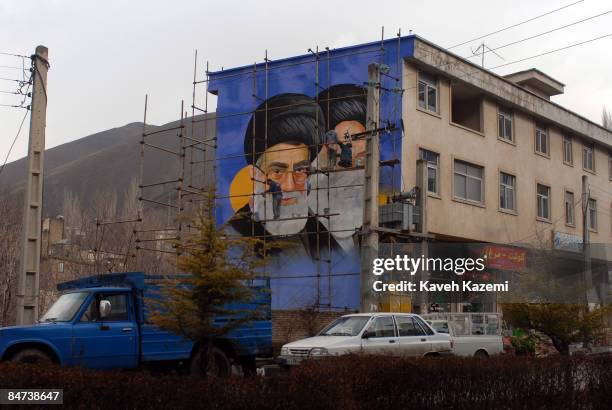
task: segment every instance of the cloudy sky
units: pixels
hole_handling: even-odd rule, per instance
[[[144,94],[150,94],[149,121],[159,125],[179,117],[181,98],[191,103],[194,50],[198,50],[201,68],[207,59],[212,70],[260,62],[267,48],[271,60],[305,53],[309,47],[338,47],[378,40],[384,25],[386,37],[393,37],[398,29],[407,34],[409,30],[439,45],[448,47],[537,16],[572,3],[577,0],[441,1],[333,1],[329,0],[283,1],[129,0],[0,0],[0,52],[30,55],[38,43],[49,47],[51,67],[48,78],[47,147],[52,147],[107,129],[142,120]],[[612,36],[584,45],[494,70],[501,75],[535,66],[567,85],[565,95],[553,97],[556,102],[599,123],[603,105],[612,106]],[[504,61],[493,55],[486,56],[485,66],[492,67],[612,33],[612,13],[540,37],[498,50]],[[486,45],[493,48],[612,10],[610,0],[585,0],[572,6],[526,24],[485,38]],[[4,160],[23,115],[23,109],[0,107],[0,165]],[[14,160],[24,156],[27,150],[28,126],[27,122],[9,158]],[[480,40],[452,50],[463,56],[469,56]],[[0,54],[0,65],[12,67],[21,64],[21,60]],[[17,78],[19,70],[1,66],[0,78]],[[0,93],[0,104],[12,104],[19,101],[14,95]],[[0,80],[0,91],[11,91],[15,83]]]

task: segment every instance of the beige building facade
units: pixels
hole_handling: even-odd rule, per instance
[[[497,76],[422,40],[416,39],[414,58],[404,61],[403,74],[404,91],[402,107],[405,132],[402,144],[402,175],[405,186],[416,186],[416,165],[419,158],[428,160],[428,177],[427,220],[428,231],[439,239],[552,246],[561,237],[582,241],[582,176],[587,174],[589,183],[590,237],[591,243],[608,243],[612,241],[612,132],[552,102],[550,97],[563,92],[564,85],[537,70],[529,70],[506,77]]]

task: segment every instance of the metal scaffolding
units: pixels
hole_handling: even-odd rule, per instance
[[[207,198],[216,183],[216,170],[223,166],[223,161],[239,158],[246,155],[217,155],[217,132],[210,136],[208,122],[236,116],[252,116],[251,153],[253,160],[268,150],[268,115],[270,110],[300,105],[305,103],[291,104],[272,108],[268,106],[270,95],[270,72],[277,68],[269,58],[266,50],[262,64],[253,63],[252,70],[220,76],[226,78],[241,76],[252,76],[252,110],[218,115],[209,113],[208,85],[211,78],[207,61],[204,79],[198,79],[198,53],[195,54],[190,127],[191,132],[187,135],[185,123],[187,116],[182,102],[179,125],[170,128],[150,130],[147,124],[148,97],[145,98],[144,117],[140,151],[140,204],[136,220],[142,226],[134,231],[136,256],[147,252],[162,252],[179,256],[182,232],[191,228],[186,218]],[[364,189],[365,180],[350,184],[333,185],[330,176],[343,172],[366,169],[363,163],[354,163],[349,167],[326,167],[319,164],[321,150],[327,146],[326,141],[317,140],[316,144],[305,146],[309,149],[314,147],[317,154],[307,172],[307,179],[317,175],[317,186],[296,190],[315,198],[315,204],[306,215],[276,218],[250,219],[250,234],[263,242],[263,274],[275,278],[274,274],[269,271],[267,258],[273,257],[266,252],[268,242],[286,236],[268,232],[265,228],[267,223],[312,218],[317,221],[325,219],[327,227],[323,233],[318,222],[314,231],[305,230],[301,233],[316,234],[315,253],[313,257],[316,272],[288,277],[279,274],[278,278],[294,278],[312,277],[316,278],[316,294],[315,307],[321,309],[342,308],[333,305],[332,280],[334,276],[359,275],[361,272],[335,272],[332,236],[336,233],[354,232],[360,242],[364,233],[361,228],[349,229],[334,226],[335,219],[340,213],[330,211],[334,189],[347,188]],[[389,200],[397,195],[394,178],[395,168],[399,163],[400,153],[396,152],[397,142],[392,133],[398,129],[402,91],[401,84],[400,33],[397,34],[398,72],[394,78],[384,67],[384,37],[377,52],[372,55],[372,64],[377,64],[382,74],[394,80],[394,87],[384,87],[381,79],[374,84],[365,83],[368,89],[391,95],[393,102],[392,118],[382,118],[374,124],[364,124],[366,132],[350,133],[350,141],[366,140],[368,146],[375,142],[377,153],[380,149],[380,138],[391,138],[392,156],[384,160],[376,159],[380,167],[391,169],[391,189],[384,194]],[[317,47],[308,50],[313,58],[297,62],[284,63],[283,67],[300,64],[312,64],[314,68],[314,98],[308,104],[327,106],[326,128],[330,122],[330,106],[336,100],[364,96],[356,95],[332,96],[330,89],[333,80],[331,66],[334,56],[328,47],[322,54]],[[162,181],[149,181],[144,166],[149,151],[162,152],[177,163],[177,177]],[[166,227],[142,227],[147,208],[166,208],[170,216]],[[253,202],[258,194],[263,196],[263,207],[267,209],[268,194],[257,193],[257,184],[262,182],[251,176],[251,192],[222,195],[215,192],[214,201],[248,197]],[[153,143],[151,136],[176,131],[176,147]],[[263,114],[263,151],[254,141],[262,136],[256,133],[257,114]],[[197,88],[205,84],[203,108],[197,104],[196,97],[201,94]],[[316,132],[319,132],[319,110],[315,109]],[[169,242],[174,244],[172,249],[159,246],[159,242]],[[166,202],[159,193],[159,187],[169,195]],[[256,222],[264,226],[263,233],[258,233]],[[149,196],[154,187],[158,189],[158,196]],[[203,131],[195,131],[199,123],[204,123]],[[378,198],[370,198],[375,206],[378,202]],[[263,84],[263,90],[258,89],[259,79]],[[320,76],[324,78],[325,87],[321,86]],[[361,51],[341,56],[366,53]],[[325,70],[324,76],[319,72],[322,66]],[[172,234],[160,237],[159,232]],[[292,147],[283,150],[301,149]],[[327,207],[319,206],[323,201]],[[327,94],[320,92],[327,89]]]

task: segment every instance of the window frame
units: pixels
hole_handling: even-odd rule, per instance
[[[417,79],[417,108],[426,112],[432,113],[439,114],[439,80],[436,76],[420,70],[419,69]],[[434,110],[430,109],[429,98],[429,93],[430,89],[435,91],[435,102]],[[425,86],[424,87],[424,101],[423,99],[424,106],[421,105],[421,85]]]
[[[573,139],[571,136],[565,135],[563,137],[563,163],[570,166],[573,166]],[[566,146],[569,146],[569,161],[566,157],[566,153],[568,153],[568,151],[566,151]]]
[[[429,336],[426,330],[422,328],[422,325],[416,321],[414,317],[406,315],[394,315],[394,320],[397,333],[397,337],[424,337]],[[411,321],[414,328],[417,332],[420,331],[420,334],[410,335],[402,335],[400,330],[400,326],[399,319],[407,320]]]
[[[508,108],[498,105],[498,138],[508,143],[515,144],[514,131],[514,112]],[[506,127],[506,120],[510,121],[510,134],[509,138],[505,135]],[[504,125],[503,129],[500,126],[503,117]],[[504,132],[502,136],[502,131]]]
[[[548,127],[541,124],[536,123],[535,126],[534,143],[534,147],[536,154],[549,158],[550,158],[550,140]],[[539,139],[537,138],[544,134],[545,139],[546,151],[543,151],[538,148],[538,143]]]
[[[575,205],[575,197],[574,192],[568,189],[564,189],[564,204],[565,224],[566,226],[575,227],[575,222],[576,218],[575,211],[576,206]],[[572,219],[570,223],[568,216],[568,204],[570,204],[571,213]],[[572,203],[568,202],[567,194],[571,195],[571,202]]]
[[[81,316],[77,322],[82,324],[91,323],[114,322],[128,322],[132,320],[133,315],[133,311],[131,303],[131,299],[128,294],[130,293],[118,291],[104,291],[100,292],[97,292],[90,297],[90,300],[87,306],[82,312]],[[109,296],[115,296],[117,295],[121,295],[125,297],[126,309],[126,319],[110,319],[106,318],[102,319],[98,318],[99,312],[99,302]],[[94,320],[83,321],[83,317],[92,305],[96,305],[93,310]],[[111,314],[112,312],[112,303],[111,305]]]
[[[552,211],[551,206],[551,189],[550,185],[547,185],[543,183],[536,182],[536,219],[540,221],[547,222],[551,222],[552,218],[551,211]],[[538,191],[540,186],[547,188],[547,197],[546,195],[547,203],[547,217],[541,216],[539,215],[540,207],[540,197],[545,197]]]
[[[458,158],[453,158],[452,191],[452,195],[453,199],[462,202],[479,206],[485,206],[485,166],[477,164]],[[468,185],[467,183],[470,178],[480,180],[480,201],[473,200],[468,198]],[[479,178],[468,175],[467,168],[466,170],[466,174],[459,173],[456,166],[458,162],[474,168],[479,168],[481,171],[481,177]],[[457,185],[455,182],[455,175],[459,175],[466,178],[465,192],[466,198],[457,195],[456,188],[457,190]]]
[[[435,334],[435,332],[424,320],[417,316],[411,316],[414,321],[418,324],[419,324],[426,334],[426,336],[430,336]],[[398,333],[399,335],[399,330]]]
[[[597,199],[595,198],[589,197],[587,201],[587,207],[589,214],[589,225],[588,229],[592,232],[597,232],[598,230],[598,222],[597,203]],[[594,207],[591,206],[591,204],[594,204]],[[593,212],[593,215],[590,213]]]
[[[517,212],[517,200],[516,179],[516,175],[500,170],[499,173],[499,200],[500,198],[499,207],[500,211],[516,214]],[[501,202],[502,196],[502,192],[506,192],[511,189],[512,194],[512,198],[513,208],[508,208],[503,206]],[[513,182],[512,186],[505,184],[502,179],[503,175],[511,177]]]
[[[369,338],[397,338],[398,336],[398,329],[393,316],[389,315],[389,316],[373,316],[369,323],[367,323],[363,330],[361,334],[363,335],[366,332],[368,332],[371,326],[375,325],[376,321],[380,319],[387,319],[387,318],[391,319],[391,322],[393,326],[394,335],[392,336],[372,336]]]
[[[584,171],[590,172],[594,174],[596,173],[595,154],[595,148],[594,144],[585,142],[583,143],[582,152],[582,166]],[[591,164],[592,168],[588,168],[586,163],[588,151],[591,155]]]
[[[440,198],[440,153],[436,152],[423,147],[418,147],[419,159],[422,159],[426,161],[428,174],[427,175],[428,180],[427,189],[427,193]],[[429,168],[435,170],[435,179],[436,191],[429,191]],[[434,164],[422,156],[426,153],[435,154],[437,162]]]

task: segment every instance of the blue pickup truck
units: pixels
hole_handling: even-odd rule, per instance
[[[140,366],[170,368],[175,368],[185,373],[198,374],[200,367],[195,359],[201,350],[198,344],[172,333],[162,330],[148,321],[146,302],[151,297],[159,297],[158,290],[163,277],[133,273],[113,273],[90,276],[59,284],[57,289],[63,293],[36,325],[0,328],[0,359],[22,362],[53,362],[66,366],[80,366],[95,369],[132,369]],[[235,306],[236,310],[255,309],[263,310],[263,319],[242,325],[224,336],[213,340],[215,366],[211,366],[219,376],[229,375],[233,370],[241,370],[248,374],[255,370],[255,357],[272,355],[272,330],[271,326],[269,280],[257,279],[249,283],[254,293],[253,300],[247,304]],[[218,317],[215,321],[226,321],[231,318]]]

